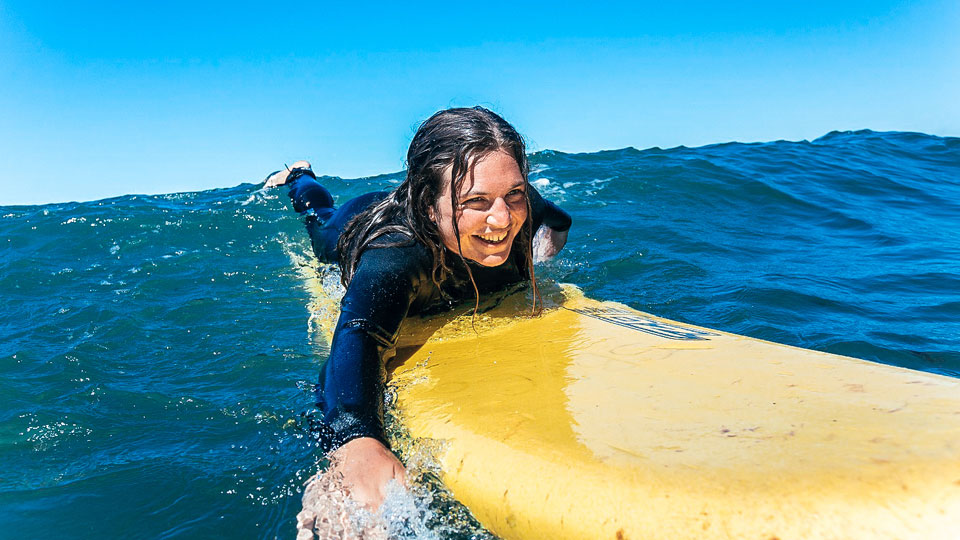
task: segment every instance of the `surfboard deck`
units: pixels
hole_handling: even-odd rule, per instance
[[[529,293],[515,293],[478,317],[473,330],[469,317],[454,318],[439,327],[423,324],[414,345],[399,348],[390,383],[397,395],[396,411],[411,437],[434,440],[444,482],[485,527],[504,539],[651,539],[706,538],[807,539],[830,538],[957,538],[960,533],[960,380],[758,340],[670,321],[618,304],[587,299],[574,287],[565,285],[549,308],[537,317],[529,317]],[[417,322],[404,326],[404,335],[417,336]]]

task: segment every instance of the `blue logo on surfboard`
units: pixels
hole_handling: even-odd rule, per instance
[[[683,327],[644,317],[636,312],[620,308],[605,308],[565,308],[583,315],[634,330],[673,340],[707,340],[711,337],[719,336],[720,334],[698,329]]]

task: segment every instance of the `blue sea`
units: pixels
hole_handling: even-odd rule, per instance
[[[328,349],[310,335],[306,272],[317,272],[305,235],[282,190],[243,184],[228,188],[163,195],[130,195],[92,202],[0,207],[0,517],[0,538],[64,535],[76,538],[293,538],[303,481],[316,471],[320,457],[309,429],[313,384]],[[534,185],[574,216],[567,249],[537,270],[540,279],[575,283],[593,298],[619,301],[656,315],[754,337],[960,378],[960,140],[909,132],[832,132],[814,141],[719,144],[696,148],[625,149],[579,154],[545,151],[531,155]],[[442,538],[489,538],[462,510],[438,495],[423,513],[427,535]],[[339,200],[396,185],[402,173],[359,179],[322,178]]]

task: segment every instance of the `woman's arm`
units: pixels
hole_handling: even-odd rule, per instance
[[[382,501],[386,484],[391,478],[405,483],[405,469],[390,451],[383,430],[384,354],[395,345],[400,327],[419,291],[419,286],[424,277],[421,250],[415,246],[370,248],[363,254],[341,304],[341,313],[335,330],[330,356],[324,366],[317,392],[317,402],[323,414],[324,431],[321,435],[331,452],[332,468],[323,474],[340,475],[345,489],[355,501],[375,511]],[[305,516],[309,522],[309,502],[304,500]]]
[[[416,246],[370,248],[362,255],[354,275],[341,302],[341,311],[334,333],[330,355],[323,368],[317,393],[317,402],[323,413],[324,422],[329,431],[325,434],[330,447],[334,449],[357,437],[372,437],[386,443],[383,434],[383,417],[384,354],[395,345],[401,325],[418,291],[422,276],[422,266]]]

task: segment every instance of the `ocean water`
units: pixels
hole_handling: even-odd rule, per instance
[[[317,272],[305,236],[282,191],[246,184],[231,188],[156,196],[131,195],[93,202],[0,207],[0,459],[0,538],[63,534],[76,538],[292,538],[303,483],[316,469],[320,457],[309,429],[313,385],[327,345],[311,337],[305,273]],[[960,378],[960,140],[915,133],[833,132],[813,141],[721,144],[697,148],[625,149],[586,154],[545,151],[532,155],[534,184],[575,216],[567,249],[538,270],[539,278],[578,284],[591,297],[621,302],[664,317],[774,341]],[[418,511],[427,524],[406,535],[446,538],[485,538],[464,512],[430,487]],[[362,179],[323,178],[340,200],[399,182],[400,173]]]

